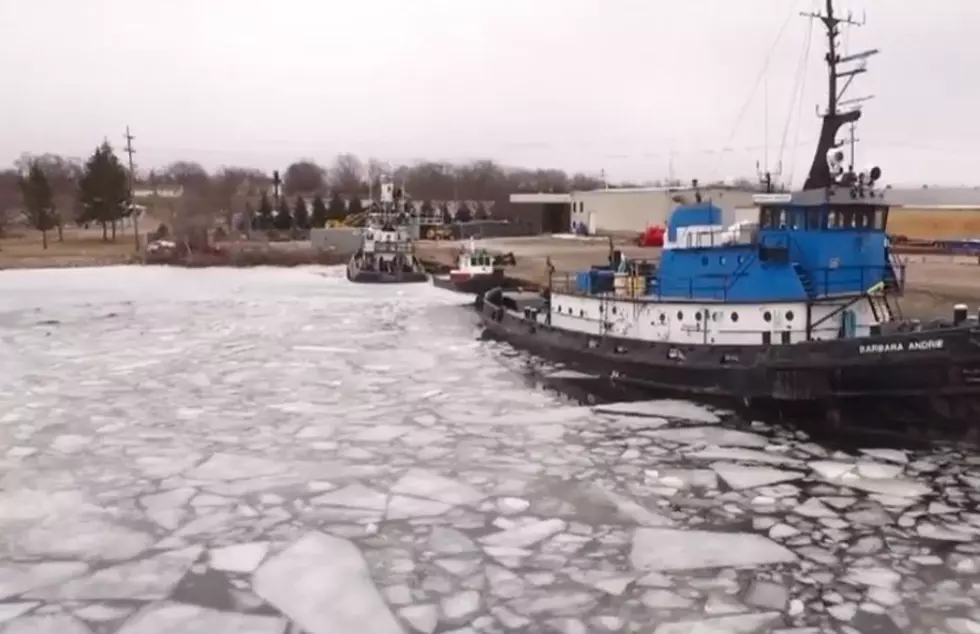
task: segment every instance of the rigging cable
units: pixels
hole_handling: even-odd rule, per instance
[[[807,78],[807,72],[806,63],[809,58],[812,41],[813,27],[812,17],[808,23],[808,27],[805,39],[804,50],[801,60],[801,72],[798,77],[799,81],[799,88],[797,106],[796,121],[793,146],[794,150],[790,159],[789,179],[786,181],[789,186],[792,186],[796,163],[799,151],[799,140],[802,127],[802,114]],[[789,127],[789,120],[787,120],[787,132]],[[782,159],[782,150],[780,155]]]
[[[734,137],[742,120],[745,116],[752,102],[752,98],[766,74],[775,52],[776,48],[784,33],[790,21],[797,12],[796,3],[794,3],[793,7],[784,20],[773,43],[770,48],[765,58],[763,66],[737,116],[733,127],[721,151],[712,175],[712,180],[716,176],[724,156],[724,148],[728,146]]]

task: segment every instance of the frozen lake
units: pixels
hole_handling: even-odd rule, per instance
[[[397,290],[349,285],[337,269],[205,270],[108,268],[0,272],[0,634],[186,634],[483,633],[518,632],[674,634],[980,632],[980,458],[950,449],[919,451],[870,447],[847,453],[826,448],[802,434],[734,420],[728,413],[673,400],[585,407],[525,384],[520,360],[499,344],[478,342],[474,318],[459,307],[467,300],[424,284]]]

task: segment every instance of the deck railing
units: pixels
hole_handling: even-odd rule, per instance
[[[550,279],[550,288],[552,292],[567,294],[616,296],[628,298],[650,297],[685,300],[727,301],[738,296],[738,283],[749,275],[744,270],[730,275],[677,277],[663,279],[655,275],[656,283],[651,286],[648,276],[618,274],[623,280],[616,289],[616,281],[612,282],[613,288],[597,293],[593,288],[590,293],[580,289],[577,282],[577,274],[553,274]],[[803,292],[781,297],[766,298],[766,301],[796,301],[829,297],[861,296],[867,293],[882,292],[901,294],[904,289],[906,275],[905,264],[897,262],[889,265],[878,266],[828,267],[807,271],[810,289],[801,278]]]

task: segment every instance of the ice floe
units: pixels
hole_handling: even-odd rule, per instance
[[[634,536],[630,552],[630,560],[635,569],[649,571],[692,570],[707,568],[761,565],[796,561],[796,555],[785,547],[757,534],[713,532],[694,530],[680,530],[661,528],[638,528]]]
[[[318,533],[310,533],[264,563],[254,574],[254,589],[256,594],[273,605],[311,634],[363,631],[375,634],[400,634],[403,630],[375,587],[360,551],[350,541]]]

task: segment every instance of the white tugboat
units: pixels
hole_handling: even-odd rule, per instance
[[[419,218],[408,206],[401,193],[392,183],[382,183],[380,202],[367,211],[365,225],[362,231],[362,243],[349,262],[347,268],[347,277],[352,283],[415,283],[427,281],[428,275],[414,254],[414,240],[418,230]]]

